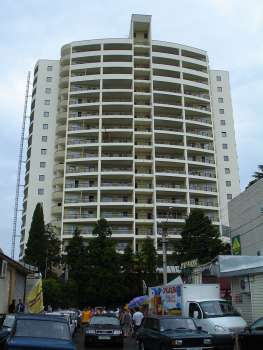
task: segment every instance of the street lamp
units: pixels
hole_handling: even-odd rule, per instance
[[[163,285],[166,285],[167,283],[167,241],[168,243],[167,236],[167,226],[169,217],[173,209],[173,207],[169,207],[168,212],[167,210],[166,221],[163,223],[162,228],[162,242],[163,260]]]

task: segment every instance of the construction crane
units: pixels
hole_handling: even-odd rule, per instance
[[[23,156],[25,137],[25,131],[27,115],[28,103],[29,93],[30,77],[30,73],[29,71],[27,75],[26,90],[24,103],[23,118],[22,123],[20,140],[19,153],[18,159],[17,176],[16,186],[15,199],[14,211],[13,220],[12,243],[11,250],[11,256],[14,260],[15,255],[16,239],[18,237],[17,232],[17,226],[19,207],[20,190],[23,186],[21,183],[21,173],[23,160]]]

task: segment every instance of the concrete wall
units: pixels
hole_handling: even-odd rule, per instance
[[[213,118],[216,153],[217,170],[221,216],[222,225],[229,226],[228,207],[228,195],[232,195],[232,198],[236,197],[240,192],[240,184],[238,163],[236,147],[234,124],[231,96],[230,92],[229,73],[225,71],[217,70],[210,70],[211,97],[212,97]],[[228,156],[229,160],[225,161],[223,156]],[[223,144],[227,144],[227,149],[223,149]],[[230,186],[227,186],[226,180],[231,182]],[[225,125],[222,125],[222,120],[224,120]],[[217,77],[222,78],[219,82]],[[227,169],[231,172],[227,173]]]
[[[229,204],[229,217],[231,229],[231,238],[240,234],[241,248],[241,255],[263,255],[263,237],[262,233],[263,225],[263,179],[262,179],[233,199]]]

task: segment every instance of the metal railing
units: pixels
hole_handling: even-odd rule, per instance
[[[76,173],[91,172],[97,172],[98,170],[97,168],[83,167],[78,167],[70,168],[70,167],[66,169],[66,173]]]
[[[190,202],[191,205],[202,206],[208,206],[217,207],[218,205],[218,203],[213,201],[207,201],[199,200],[197,201],[193,199],[191,199]]]
[[[194,148],[198,148],[206,150],[214,150],[213,145],[208,144],[194,143],[188,143],[187,146],[188,147]]]
[[[189,171],[189,175],[198,176],[207,177],[216,178],[216,174],[212,172],[195,171]]]
[[[198,185],[190,184],[189,189],[192,190],[204,191],[209,192],[217,192],[217,191],[216,187],[211,186],[207,185],[203,185],[203,186]]]

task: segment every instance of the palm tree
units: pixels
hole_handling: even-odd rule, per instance
[[[259,180],[263,178],[263,165],[258,165],[258,170],[260,171],[256,171],[253,175],[252,177],[254,178],[254,179],[250,181],[246,188],[246,189],[253,185],[254,184]]]

